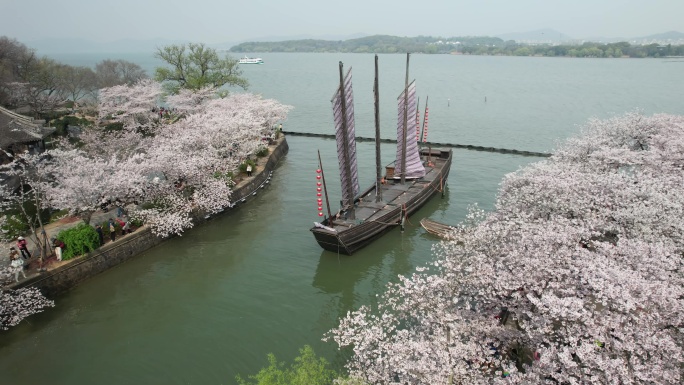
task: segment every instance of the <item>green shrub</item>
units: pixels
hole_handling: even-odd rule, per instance
[[[53,110],[53,111],[44,112],[39,115],[40,119],[44,119],[46,121],[50,121],[56,119],[58,119],[66,115],[68,115],[68,112],[66,111]]]
[[[249,159],[240,164],[239,169],[240,172],[245,173],[246,171],[247,166],[249,163],[252,167],[252,170],[255,171],[256,169],[256,164],[253,160]]]
[[[275,356],[272,353],[268,354],[269,366],[260,370],[257,374],[248,376],[249,382],[238,375],[237,380],[240,385],[325,385],[331,384],[339,376],[335,371],[329,368],[329,363],[322,357],[318,358],[310,346],[307,345],[299,350],[300,354],[290,368],[286,368],[284,363],[278,363]]]
[[[143,202],[140,206],[141,209],[144,210],[148,210],[161,207],[153,202]]]
[[[267,156],[269,152],[268,147],[262,146],[264,147],[261,147],[257,150],[256,155],[258,157],[262,157]]]
[[[234,178],[234,174],[233,172],[229,172],[223,173],[219,171],[216,171],[213,176],[217,179],[225,181],[227,185],[231,186],[235,184]]]
[[[106,124],[105,129],[106,132],[117,131],[122,131],[123,129],[123,123],[117,122],[112,123]]]
[[[51,125],[56,128],[55,134],[59,136],[67,136],[67,128],[69,125],[74,126],[89,126],[93,124],[89,120],[81,118],[72,115],[68,115],[52,120]]]
[[[63,242],[65,244],[65,248],[62,252],[62,260],[67,260],[77,256],[86,254],[91,251],[95,250],[99,245],[99,238],[97,233],[94,228],[82,222],[81,224],[69,229],[61,231],[56,238]]]

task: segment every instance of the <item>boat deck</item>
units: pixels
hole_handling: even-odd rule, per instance
[[[320,246],[327,250],[350,255],[379,237],[396,226],[401,225],[404,218],[413,214],[438,192],[442,191],[445,182],[448,177],[452,159],[452,150],[425,150],[421,151],[425,165],[426,176],[416,179],[407,179],[402,186],[398,178],[387,179],[385,184],[381,184],[382,202],[376,202],[375,183],[361,192],[355,203],[354,209],[355,219],[347,218],[348,213],[342,211],[332,218],[327,218],[320,222],[314,222],[314,226],[311,230]],[[394,175],[393,165],[386,167],[387,175]]]
[[[439,172],[445,161],[444,159],[438,159],[434,161],[436,167],[425,166],[426,176],[416,180],[407,180],[405,185],[400,184],[398,179],[391,179],[382,185],[382,202],[375,202],[376,193],[374,188],[367,190],[365,194],[361,196],[355,207],[355,219],[346,219],[341,217],[334,220],[331,227],[341,231],[355,225],[369,221],[378,221],[395,211],[399,210],[396,220],[391,219],[391,224],[398,224],[401,218],[400,216],[401,212],[400,208],[421,191],[426,188],[433,188],[429,185],[441,174]]]

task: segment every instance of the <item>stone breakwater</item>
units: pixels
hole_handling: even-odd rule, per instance
[[[165,241],[166,239],[155,236],[148,227],[144,226],[133,233],[117,239],[117,241],[109,243],[86,255],[71,260],[57,268],[33,276],[5,288],[10,289],[18,289],[28,287],[38,288],[45,296],[52,297],[60,293],[67,291],[82,282],[112,267],[124,262]],[[232,199],[233,205],[229,210],[234,210],[247,203],[257,195],[258,191],[269,186],[271,177],[276,167],[288,152],[289,148],[284,134],[273,145],[269,146],[269,156],[258,160],[256,169],[252,176],[240,180],[233,191]],[[196,219],[198,223],[207,220],[209,216],[203,216]]]

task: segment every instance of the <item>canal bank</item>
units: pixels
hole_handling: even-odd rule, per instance
[[[107,243],[91,253],[71,260],[49,265],[42,271],[34,268],[28,272],[28,278],[4,287],[3,290],[9,289],[13,290],[30,287],[37,288],[48,297],[53,297],[72,288],[82,282],[98,274],[124,262],[164,242],[167,238],[161,238],[154,235],[149,227],[143,225],[133,233],[120,237],[114,242]],[[268,156],[256,159],[256,168],[251,176],[240,176],[231,197],[232,205],[223,212],[235,210],[246,204],[257,196],[259,191],[268,187],[275,169],[287,153],[289,149],[286,137],[282,135],[268,146],[269,152]],[[69,228],[81,223],[81,220],[73,222],[48,225],[46,231],[50,237],[56,235],[63,229]],[[198,224],[222,214],[222,212],[212,216],[196,216],[194,223]],[[108,217],[108,213],[101,213],[103,217]],[[95,218],[93,223],[99,223]]]

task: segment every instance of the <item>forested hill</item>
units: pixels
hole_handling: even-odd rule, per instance
[[[652,57],[684,56],[684,45],[661,44],[631,45],[627,42],[605,43],[584,42],[580,44],[525,44],[510,40],[505,41],[496,37],[456,37],[446,38],[425,36],[411,37],[401,37],[385,35],[377,35],[341,41],[307,39],[272,42],[246,42],[232,47],[229,51],[238,53],[249,52],[305,52],[324,53],[328,52],[357,53],[394,53],[459,54],[517,56],[555,56],[608,58],[631,57],[637,58]]]
[[[230,52],[314,52],[318,53],[331,52],[370,53],[403,53],[407,52],[420,53],[447,53],[453,51],[456,46],[500,46],[505,43],[502,39],[494,37],[454,37],[446,39],[426,36],[410,37],[401,37],[385,35],[376,35],[341,41],[319,40],[312,39],[271,42],[247,42],[231,47]]]

